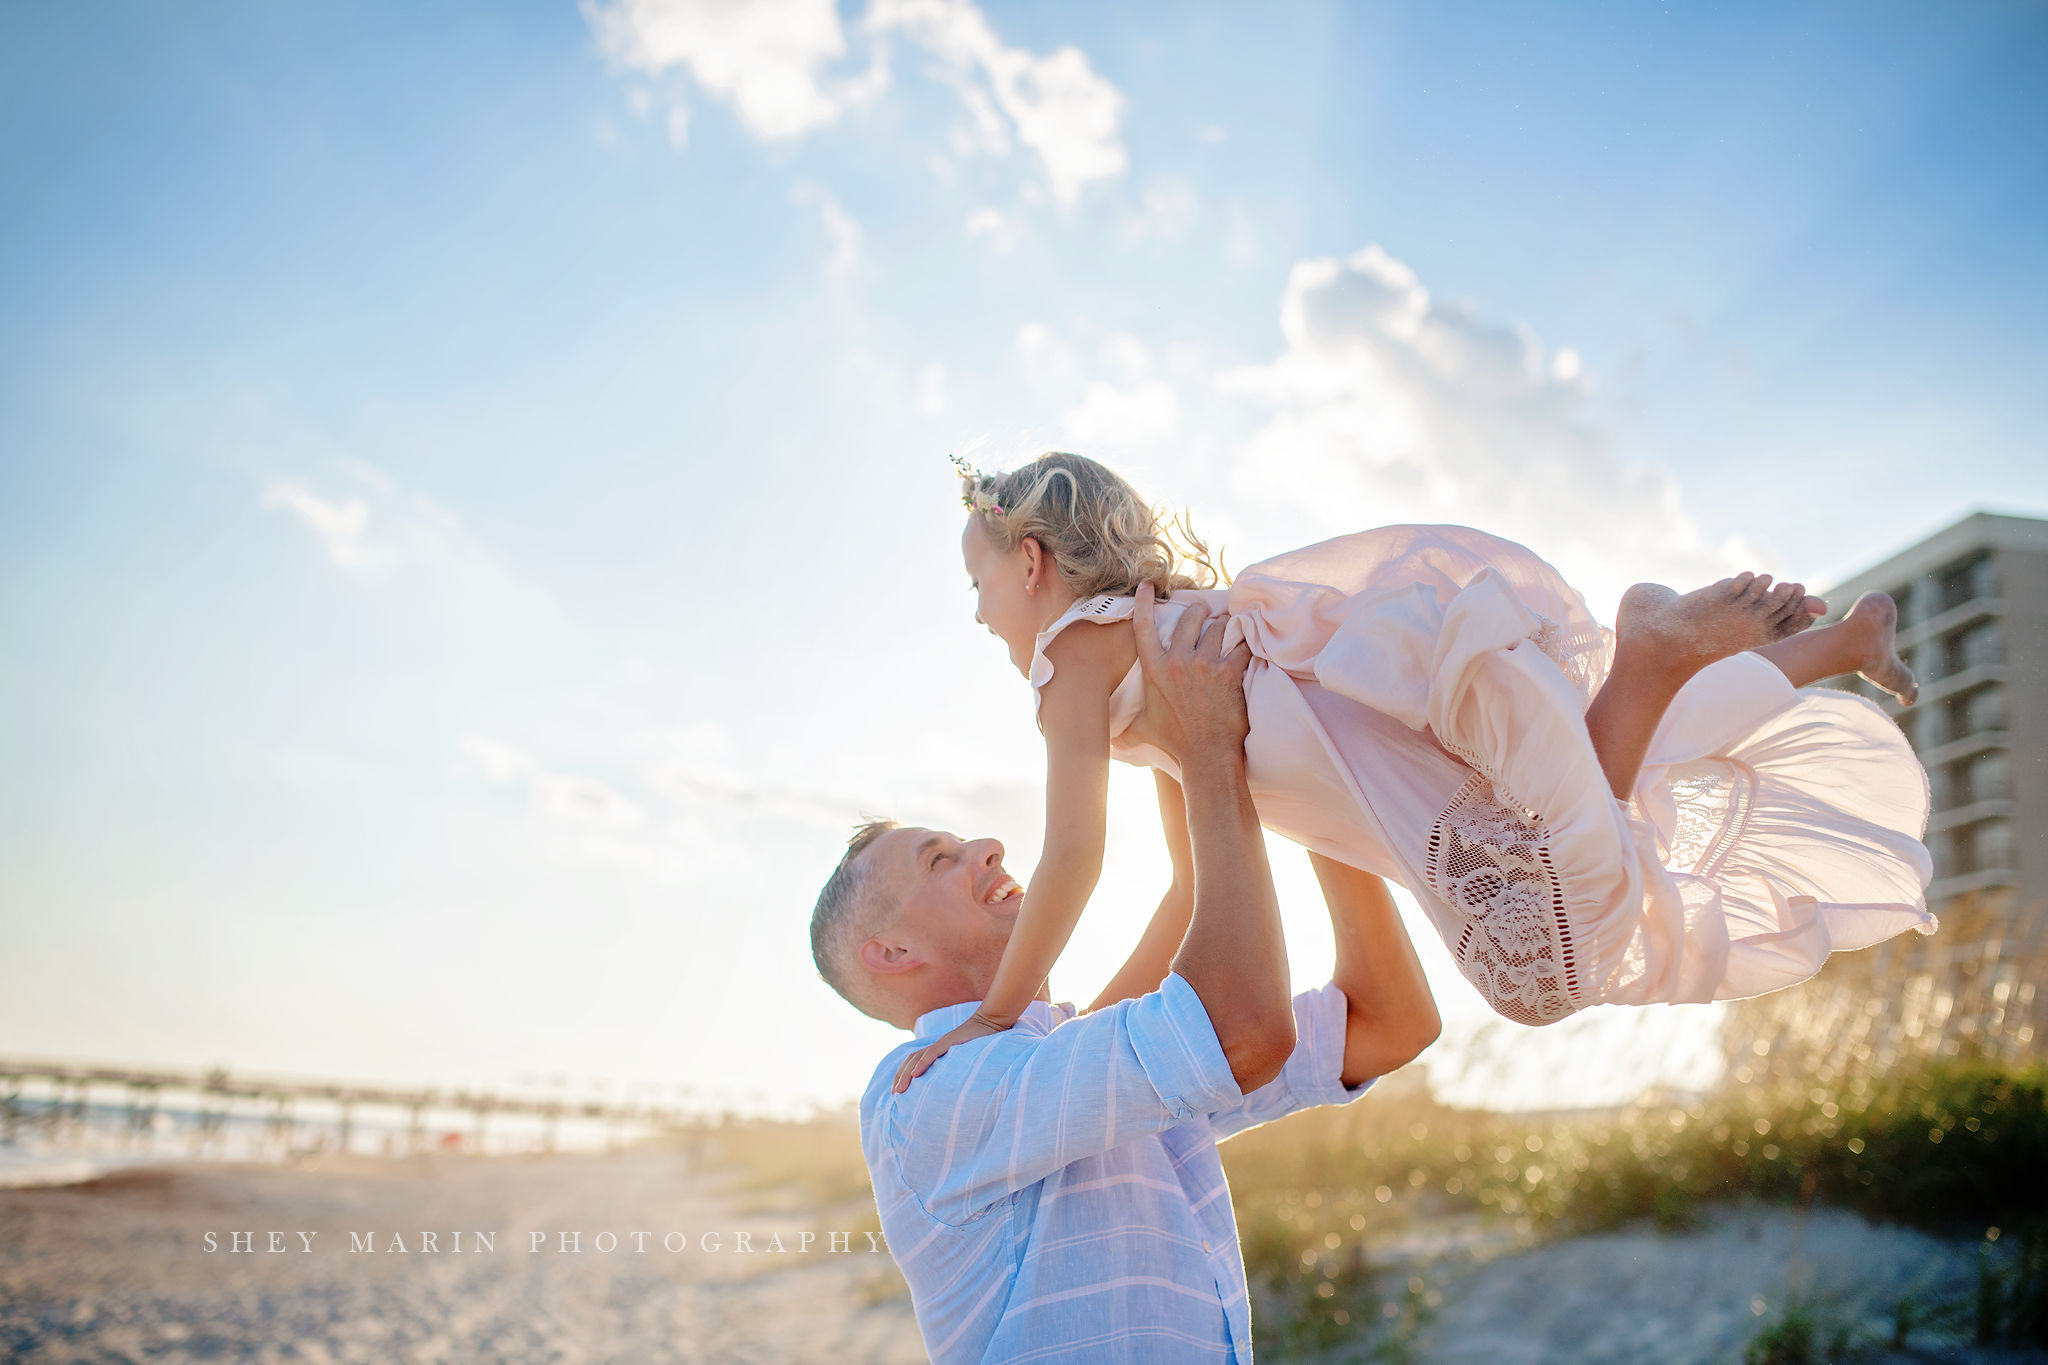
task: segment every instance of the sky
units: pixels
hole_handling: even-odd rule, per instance
[[[1102,457],[1245,563],[1335,534],[1398,521],[1462,521],[1523,541],[1562,567],[1603,617],[1632,580],[1693,584],[1745,566],[1828,585],[1978,508],[2048,515],[2047,340],[2048,7],[2041,4],[980,4],[955,0],[665,0],[128,6],[87,2],[0,9],[0,1005],[0,1052],[790,1108],[844,1102],[899,1036],[838,1002],[809,965],[807,913],[854,819],[877,813],[1004,839],[1020,875],[1037,859],[1043,767],[1027,688],[971,616],[948,453],[999,469],[1054,447]],[[1474,1100],[1600,1103],[1650,1075],[1627,1056],[1711,1058],[1711,1010],[1603,1011],[1527,1040]],[[1085,1001],[1131,945],[1166,877],[1146,774],[1118,772],[1104,882],[1053,982]],[[1326,973],[1331,949],[1304,858],[1275,848],[1298,985]],[[1469,1038],[1486,1011],[1425,942],[1452,1034]]]

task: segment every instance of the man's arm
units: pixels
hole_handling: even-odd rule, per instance
[[[1211,1123],[1218,1140],[1310,1107],[1350,1102],[1370,1081],[1409,1062],[1435,1040],[1441,1027],[1430,991],[1399,915],[1380,878],[1311,853],[1331,914],[1336,944],[1336,966],[1332,981],[1293,1000],[1300,1043],[1278,1079],[1245,1095],[1241,1105],[1212,1114]]]
[[[1350,1089],[1406,1065],[1436,1040],[1442,1027],[1432,993],[1398,911],[1381,878],[1312,852],[1309,856],[1326,899],[1334,931],[1337,963],[1332,978],[1347,1002],[1341,1081]]]
[[[1179,764],[1194,865],[1194,912],[1172,968],[1199,997],[1240,1091],[1254,1090],[1279,1074],[1295,1044],[1284,939],[1261,828],[1247,785],[1243,745],[1249,726],[1243,698],[1243,675],[1251,657],[1242,642],[1227,654],[1222,650],[1223,622],[1205,634],[1206,608],[1197,602],[1184,611],[1169,646],[1159,644],[1150,584],[1139,588],[1133,631],[1146,682],[1146,705],[1134,736],[1173,755]]]

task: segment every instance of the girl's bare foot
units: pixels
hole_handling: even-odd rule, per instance
[[[1850,636],[1856,647],[1856,670],[1859,675],[1909,706],[1917,698],[1917,685],[1912,672],[1897,652],[1896,643],[1897,609],[1893,599],[1883,592],[1873,591],[1862,596],[1834,629],[1855,633]]]
[[[1801,583],[1772,584],[1771,576],[1744,573],[1682,596],[1666,586],[1641,582],[1626,590],[1616,616],[1617,653],[1642,654],[1651,665],[1687,676],[1720,659],[1777,642],[1806,629],[1825,609],[1825,602],[1807,595]]]

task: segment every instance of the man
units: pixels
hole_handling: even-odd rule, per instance
[[[1175,756],[1181,769],[1194,872],[1194,910],[1169,972],[1154,991],[1077,1016],[1042,993],[1012,1030],[957,1046],[900,1095],[891,1090],[902,1057],[972,1014],[994,974],[1021,899],[996,842],[877,822],[859,832],[818,902],[812,937],[821,973],[860,1010],[916,1033],[880,1065],[861,1103],[863,1145],[889,1245],[908,1281],[926,1346],[934,1361],[1251,1362],[1252,1353],[1243,1266],[1217,1140],[1304,1107],[1349,1101],[1434,1041],[1440,1027],[1433,1000],[1391,900],[1377,877],[1317,858],[1337,942],[1332,983],[1289,1000],[1284,940],[1261,832],[1245,780],[1244,647],[1225,653],[1199,605],[1185,613],[1170,646],[1158,645],[1149,590],[1140,592],[1136,635],[1148,689],[1140,736]]]

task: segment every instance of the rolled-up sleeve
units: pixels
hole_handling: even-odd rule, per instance
[[[969,1222],[1001,1199],[1076,1161],[1200,1116],[1237,1109],[1243,1100],[1200,998],[1180,976],[1171,974],[1158,990],[1035,1034],[1022,1028],[956,1046],[902,1096],[879,1092],[886,1134],[902,1179],[931,1218],[951,1226]],[[876,1087],[893,1068],[894,1056],[878,1070]]]
[[[1235,1107],[1243,1101],[1204,1004],[1183,977],[1170,973],[1159,989],[1129,1002],[1129,1032],[1132,1049],[1164,1106],[1177,1122]]]
[[[1345,1087],[1341,1081],[1349,1001],[1333,981],[1316,990],[1302,992],[1293,999],[1297,1042],[1279,1077],[1245,1096],[1240,1104],[1212,1113],[1211,1123],[1218,1140],[1305,1108],[1352,1102],[1372,1087],[1371,1079],[1356,1087]]]

